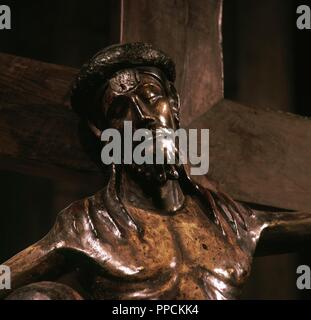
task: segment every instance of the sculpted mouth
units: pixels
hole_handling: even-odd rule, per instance
[[[145,149],[146,153],[152,153],[154,159],[153,164],[157,164],[157,158],[156,155],[162,153],[164,156],[164,163],[169,164],[175,164],[178,159],[178,155],[179,149],[175,142],[174,133],[173,129],[168,128],[164,127],[159,127],[151,130],[149,129],[152,134],[145,139],[145,143],[149,144],[148,148]],[[158,163],[159,164],[164,164],[162,163]]]
[[[170,135],[174,130],[169,128],[163,127],[158,127],[156,128],[148,129],[152,133],[145,141],[146,143],[150,142],[150,147],[145,149],[146,154],[150,153],[152,154],[153,162],[152,164],[134,164],[135,169],[139,174],[141,176],[148,181],[156,182],[162,185],[168,180],[175,180],[179,179],[178,166],[179,156],[179,152],[178,148],[175,144],[175,140]],[[160,163],[157,162],[157,152],[163,154],[163,161]]]
[[[148,136],[150,137],[146,140],[150,140],[154,139],[159,138],[159,139],[167,136],[169,137],[172,132],[173,134],[174,130],[172,128],[164,127],[159,127],[147,128],[145,129],[152,133],[152,136]]]

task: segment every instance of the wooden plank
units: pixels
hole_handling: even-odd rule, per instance
[[[97,166],[85,151],[90,138],[77,117],[69,108],[69,97],[70,87],[77,70],[70,68],[36,61],[29,59],[4,54],[0,54],[0,165],[2,170],[4,169],[54,178],[77,180],[86,179],[92,183],[96,183],[100,174]]]
[[[267,110],[260,110],[246,107],[230,101],[224,100],[212,108],[205,114],[191,124],[192,128],[210,128],[210,168],[208,176],[211,180],[216,181],[220,188],[231,195],[236,199],[268,206],[304,211],[311,211],[311,119],[284,113]]]
[[[29,59],[1,53],[0,56],[0,102],[6,102],[25,105],[30,104],[38,104],[59,105],[68,104],[68,100],[71,82],[78,71],[72,68],[36,61]]]
[[[223,97],[223,75],[221,34],[222,0],[198,0],[194,1],[188,0],[179,0],[171,1],[163,0],[153,1],[137,0],[133,1],[123,0],[122,11],[121,42],[140,41],[151,43],[168,53],[176,61],[177,71],[177,78],[176,85],[181,97],[181,119],[183,124],[188,124],[197,117],[205,112]]]
[[[101,154],[92,150],[92,145],[96,146],[96,141],[92,140],[92,137],[87,128],[82,125],[75,114],[63,106],[59,105],[18,105],[14,104],[0,103],[0,163],[1,169],[5,169],[54,178],[66,179],[81,178],[92,180],[101,174],[96,161],[91,160],[92,154],[95,160],[95,154]]]

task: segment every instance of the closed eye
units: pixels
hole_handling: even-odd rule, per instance
[[[149,101],[152,103],[154,103],[159,99],[163,97],[162,95],[159,95],[149,98]]]
[[[162,88],[154,84],[146,84],[144,85],[143,85],[139,93],[140,97],[144,100],[150,103],[152,103],[156,102],[159,98],[163,97],[163,95]]]

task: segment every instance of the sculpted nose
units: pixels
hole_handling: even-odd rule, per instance
[[[132,99],[134,112],[137,120],[137,126],[143,128],[147,128],[152,126],[156,121],[155,117],[150,113],[148,109],[142,101],[137,97],[133,97]]]

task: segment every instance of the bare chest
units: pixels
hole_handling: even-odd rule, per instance
[[[135,208],[130,208],[131,213],[140,223],[144,230],[143,237],[130,236],[126,241],[111,243],[108,257],[109,261],[105,265],[101,272],[95,272],[90,285],[91,294],[98,299],[223,299],[234,298],[249,274],[251,261],[250,256],[241,249],[234,239],[229,239],[223,236],[219,229],[201,212],[200,208],[193,204],[188,202],[184,209],[174,216],[166,216]]]

